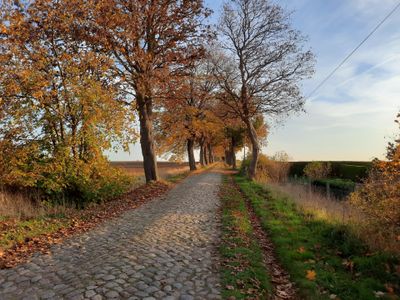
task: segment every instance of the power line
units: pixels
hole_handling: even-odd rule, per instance
[[[350,58],[376,31],[389,19],[400,6],[400,1],[385,17],[361,42],[357,45],[357,47],[352,50],[344,59],[327,77],[309,94],[308,98],[309,98],[315,94],[317,90],[318,90],[336,73]]]

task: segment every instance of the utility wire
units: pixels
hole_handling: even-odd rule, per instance
[[[344,59],[324,80],[309,94],[308,98],[309,98],[315,94],[334,74],[343,66],[358,49],[360,49],[363,44],[381,27],[395,12],[400,6],[400,1],[385,17],[361,42],[357,45],[357,47],[352,50]]]

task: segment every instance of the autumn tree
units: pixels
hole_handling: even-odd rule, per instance
[[[158,114],[157,127],[157,143],[161,151],[167,151],[177,154],[186,148],[190,169],[195,170],[196,166],[194,150],[199,143],[200,151],[200,161],[203,165],[206,161],[212,161],[212,141],[221,126],[221,120],[217,117],[213,111],[216,103],[214,96],[215,82],[211,67],[207,60],[203,60],[193,61],[180,76],[176,76],[170,79],[166,86],[165,98],[162,111]]]
[[[224,121],[225,126],[224,131],[225,137],[227,140],[225,144],[227,145],[225,152],[225,161],[235,169],[236,169],[236,153],[243,148],[247,147],[251,149],[252,145],[246,138],[246,125],[239,119],[230,119],[226,117],[221,117]],[[252,121],[259,143],[261,144],[266,140],[268,133],[268,127],[262,115],[257,115]],[[220,111],[225,111],[222,107]]]
[[[98,50],[112,58],[114,62],[113,77],[119,81],[127,100],[139,116],[140,130],[140,138],[146,181],[158,180],[153,128],[154,114],[155,108],[159,107],[164,98],[163,91],[163,84],[169,80],[174,73],[178,72],[189,62],[202,54],[202,48],[198,41],[207,32],[202,26],[203,19],[208,16],[209,11],[204,8],[202,0],[188,1],[178,1],[162,0],[150,1],[146,0],[128,1],[117,0],[87,1],[86,5],[81,5],[81,1],[75,0],[75,8],[74,16],[79,17],[78,27],[85,40]]]
[[[214,56],[215,73],[220,87],[224,92],[220,94],[220,99],[230,111],[244,122],[252,147],[252,161],[249,168],[249,177],[254,179],[260,148],[260,144],[252,120],[259,114],[276,115],[287,114],[302,110],[305,100],[300,91],[299,82],[313,73],[313,56],[311,52],[303,49],[304,37],[291,26],[289,16],[280,6],[268,0],[233,0],[224,4],[222,14],[218,28],[220,35],[220,53]]]
[[[113,142],[131,142],[134,132],[131,126],[133,118],[117,100],[115,87],[109,79],[112,62],[109,58],[89,47],[76,38],[76,34],[72,29],[74,20],[70,16],[66,7],[60,2],[48,0],[37,0],[24,9],[17,5],[2,6],[3,17],[1,25],[0,82],[0,166],[3,170],[0,180],[3,184],[17,184],[18,186],[39,187],[47,191],[59,192],[99,175],[98,168],[103,168],[107,163],[102,151],[112,148]]]

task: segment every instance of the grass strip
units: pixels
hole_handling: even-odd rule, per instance
[[[239,190],[235,187],[230,177],[224,176],[223,182],[220,189],[220,196],[222,204],[222,242],[220,247],[220,251],[222,258],[222,264],[221,268],[222,276],[222,295],[225,299],[234,297],[234,299],[256,298],[266,298],[272,289],[269,277],[263,259],[262,249],[258,244],[253,232],[251,221],[242,195]]]
[[[336,224],[332,224],[325,221],[315,219],[312,215],[305,213],[298,209],[290,198],[275,193],[270,189],[239,176],[234,176],[235,180],[250,201],[256,214],[260,218],[263,229],[267,231],[273,242],[281,263],[287,270],[298,287],[300,296],[304,299],[364,299],[399,299],[400,271],[399,259],[390,254],[379,252],[371,253],[367,246],[352,234],[347,226]]]
[[[30,239],[37,236],[44,234],[50,234],[57,231],[61,228],[65,227],[70,226],[71,221],[64,216],[60,216],[45,216],[27,220],[17,221],[4,222],[3,224],[0,224],[0,249],[7,249],[12,247],[16,243],[20,243]]]

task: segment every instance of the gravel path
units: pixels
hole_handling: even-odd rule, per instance
[[[216,252],[219,235],[217,211],[219,204],[217,193],[221,175],[214,173],[204,173],[196,176],[191,176],[168,193],[164,198],[155,200],[104,224],[89,232],[66,240],[62,245],[54,246],[50,255],[36,255],[30,262],[8,270],[0,270],[0,299],[154,299],[220,299]]]

